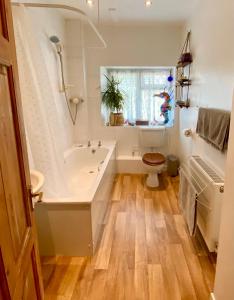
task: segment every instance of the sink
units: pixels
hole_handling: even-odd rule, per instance
[[[31,183],[32,187],[32,193],[34,194],[40,192],[41,188],[43,187],[44,181],[44,175],[38,171],[34,170],[30,170]]]

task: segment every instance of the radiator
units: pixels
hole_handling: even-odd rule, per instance
[[[217,173],[210,164],[203,159],[199,156],[192,156],[189,160],[189,166],[190,171],[191,181],[197,188],[199,187],[197,206],[197,224],[207,246],[210,252],[217,252],[218,247],[219,233],[221,213],[221,208],[223,196],[224,188],[224,180]]]

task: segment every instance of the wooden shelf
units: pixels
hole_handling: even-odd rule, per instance
[[[192,81],[189,79],[181,79],[177,81],[176,86],[182,86],[180,87],[189,86],[192,84]]]
[[[176,98],[180,100],[176,101],[176,105],[180,107],[181,108],[185,107],[187,108],[190,106],[189,99],[190,86],[192,85],[192,80],[190,79],[191,69],[191,65],[193,61],[193,57],[190,51],[190,38],[191,32],[190,30],[187,34],[185,42],[178,62],[176,68],[176,85],[175,83],[176,89]]]
[[[189,102],[185,101],[187,102],[178,100],[176,102],[176,106],[180,107],[181,108],[189,108],[190,106]]]

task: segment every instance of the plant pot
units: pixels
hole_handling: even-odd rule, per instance
[[[111,112],[110,115],[110,126],[123,126],[124,124],[124,120],[123,113],[115,113]]]

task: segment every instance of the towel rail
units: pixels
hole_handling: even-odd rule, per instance
[[[200,201],[201,200],[196,199],[196,201],[204,207],[208,209],[210,211],[212,211],[212,208],[209,206]]]
[[[207,187],[209,185],[207,185],[202,189],[199,191],[198,191],[189,177],[189,174],[184,170],[185,169],[181,167],[180,170],[180,172],[183,172],[186,177],[188,181],[191,185],[196,193],[196,202],[197,202],[203,206],[204,207],[205,207],[210,211],[212,211],[212,208],[201,201],[199,199],[199,195],[201,195]]]
[[[193,159],[194,156],[190,156],[187,161],[181,165],[180,169],[180,172],[183,172],[191,186],[192,186],[197,195],[197,202],[211,211],[212,211],[212,208],[201,201],[199,200],[199,196],[212,184],[214,184],[213,180],[206,175],[203,170],[200,170],[200,172],[196,166],[195,168],[191,162],[194,162]],[[220,188],[220,192],[222,192],[223,184]],[[205,181],[204,178],[201,174],[207,177]]]
[[[189,156],[185,163],[181,164],[180,172],[181,178],[180,203],[182,210],[184,216],[190,230],[194,219],[194,226],[198,227],[203,237],[210,252],[217,251],[217,244],[219,236],[220,214],[223,197],[222,193],[224,185],[224,181],[222,177],[220,177],[215,168],[208,162],[200,156]],[[194,213],[194,206],[195,202],[197,205]],[[194,234],[194,231],[190,232],[190,234]],[[187,191],[186,185],[189,187]]]
[[[191,169],[184,164],[180,167],[180,171],[184,171],[183,172],[186,176],[188,180],[193,187],[196,192],[198,195],[198,196],[204,192],[204,191],[208,186],[211,182],[206,183],[205,182],[203,186],[201,185],[202,183],[201,181],[199,182],[196,177],[192,174]],[[197,176],[199,176],[199,175],[195,169],[192,169]]]

